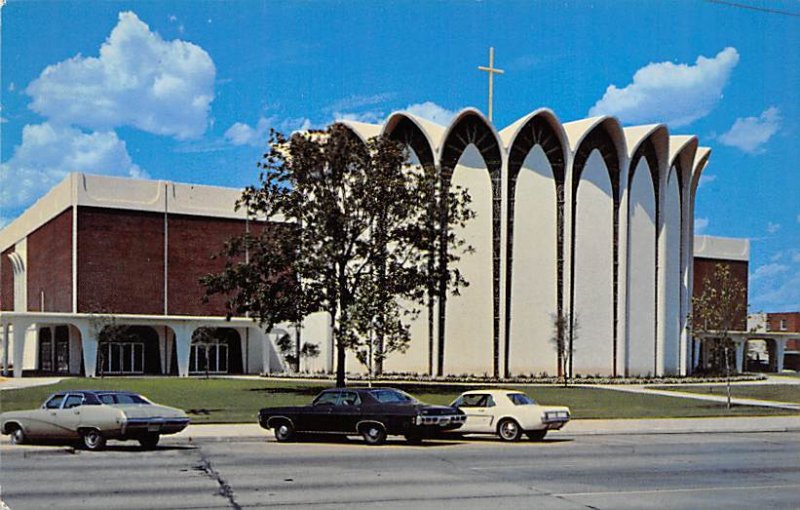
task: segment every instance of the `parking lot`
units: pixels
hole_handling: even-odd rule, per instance
[[[87,452],[59,446],[11,446],[5,440],[0,448],[2,497],[12,510],[31,509],[261,508],[272,507],[329,509],[338,508],[542,508],[546,509],[747,508],[797,509],[800,498],[800,432],[574,436],[562,431],[544,441],[507,444],[491,439],[435,441],[412,447],[397,439],[382,447],[368,447],[359,440],[278,444],[271,438],[230,440],[166,438],[156,451],[142,452],[132,443],[110,443],[107,452]]]

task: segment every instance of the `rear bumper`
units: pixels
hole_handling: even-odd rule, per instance
[[[132,437],[146,433],[169,434],[175,434],[185,429],[190,422],[190,418],[134,418],[127,421],[122,429],[122,436]]]
[[[446,415],[418,415],[415,419],[414,424],[419,427],[426,429],[437,430],[452,430],[460,427],[466,422],[466,415],[462,414],[450,414]]]

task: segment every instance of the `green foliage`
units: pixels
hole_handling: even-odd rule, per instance
[[[223,273],[202,278],[208,294],[225,294],[228,315],[250,315],[268,329],[278,322],[298,323],[311,312],[327,311],[334,320],[334,338],[337,351],[337,385],[344,385],[346,348],[358,352],[371,351],[379,363],[390,353],[405,350],[409,340],[407,321],[418,312],[416,307],[431,303],[441,286],[454,292],[467,283],[459,272],[448,268],[470,247],[455,234],[454,227],[463,225],[475,215],[469,208],[469,195],[459,188],[443,193],[437,169],[409,166],[406,146],[381,135],[364,143],[347,127],[336,123],[324,131],[297,133],[288,139],[273,131],[269,149],[260,163],[259,185],[246,188],[239,202],[251,218],[279,220],[229,242],[224,255],[227,261]],[[409,304],[401,309],[400,302]]]
[[[744,328],[747,312],[747,290],[744,284],[731,273],[729,266],[717,263],[711,276],[707,276],[703,279],[702,294],[692,298],[692,313],[689,320],[693,335],[710,343],[710,357],[706,367],[713,373],[729,373],[735,349],[729,332]]]

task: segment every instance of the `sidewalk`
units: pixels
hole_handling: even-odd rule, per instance
[[[42,378],[32,377],[17,378],[11,377],[0,377],[0,391],[32,387],[55,384],[61,381],[61,378],[57,377],[40,377]]]
[[[548,437],[559,437],[605,435],[672,434],[709,433],[776,432],[800,432],[800,416],[778,416],[774,417],[745,417],[654,419],[584,420],[572,420],[562,430],[549,433]],[[187,440],[208,440],[233,441],[249,439],[256,440],[274,439],[273,431],[262,429],[256,422],[246,424],[203,424],[191,425],[179,434],[166,437]]]
[[[650,387],[639,385],[594,385],[594,387],[609,390],[650,395],[657,395],[723,403],[727,402],[727,397],[723,395],[714,395],[668,390],[661,390]],[[761,400],[735,397],[731,397],[731,405],[755,406],[775,408],[791,410],[800,412],[800,404],[795,403]],[[773,384],[783,384],[781,383],[770,383]]]

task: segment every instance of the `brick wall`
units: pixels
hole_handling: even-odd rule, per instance
[[[78,311],[87,313],[96,312],[143,314],[164,314],[164,216],[158,213],[85,207],[79,207],[78,212]]]
[[[743,284],[747,292],[748,289],[748,262],[744,261],[735,261],[703,258],[695,257],[694,260],[693,296],[701,296],[705,290],[704,281],[707,278],[712,279],[716,266],[719,264],[727,265],[730,269],[732,276]],[[739,322],[736,326],[736,330],[746,330],[747,318],[747,293],[746,291],[742,315]]]
[[[27,298],[29,311],[64,312],[72,312],[72,209],[67,209],[30,234],[27,239]],[[42,311],[42,300],[45,307]]]
[[[14,251],[13,247],[8,249],[0,254],[0,311],[13,311],[14,305],[14,290],[13,271],[11,262],[8,256]]]
[[[224,258],[211,259],[223,249],[224,243],[234,236],[244,234],[246,226],[244,221],[239,220],[177,215],[169,215],[168,266],[169,270],[168,311],[170,315],[220,316],[225,315],[224,296],[218,295],[212,296],[207,304],[203,304],[202,299],[205,294],[205,290],[198,280],[204,275],[221,271],[224,267],[225,262]]]
[[[787,332],[800,332],[800,312],[789,312],[785,313],[768,313],[767,315],[768,327],[769,331],[776,332],[786,331]],[[781,329],[781,320],[785,321],[785,329]]]

